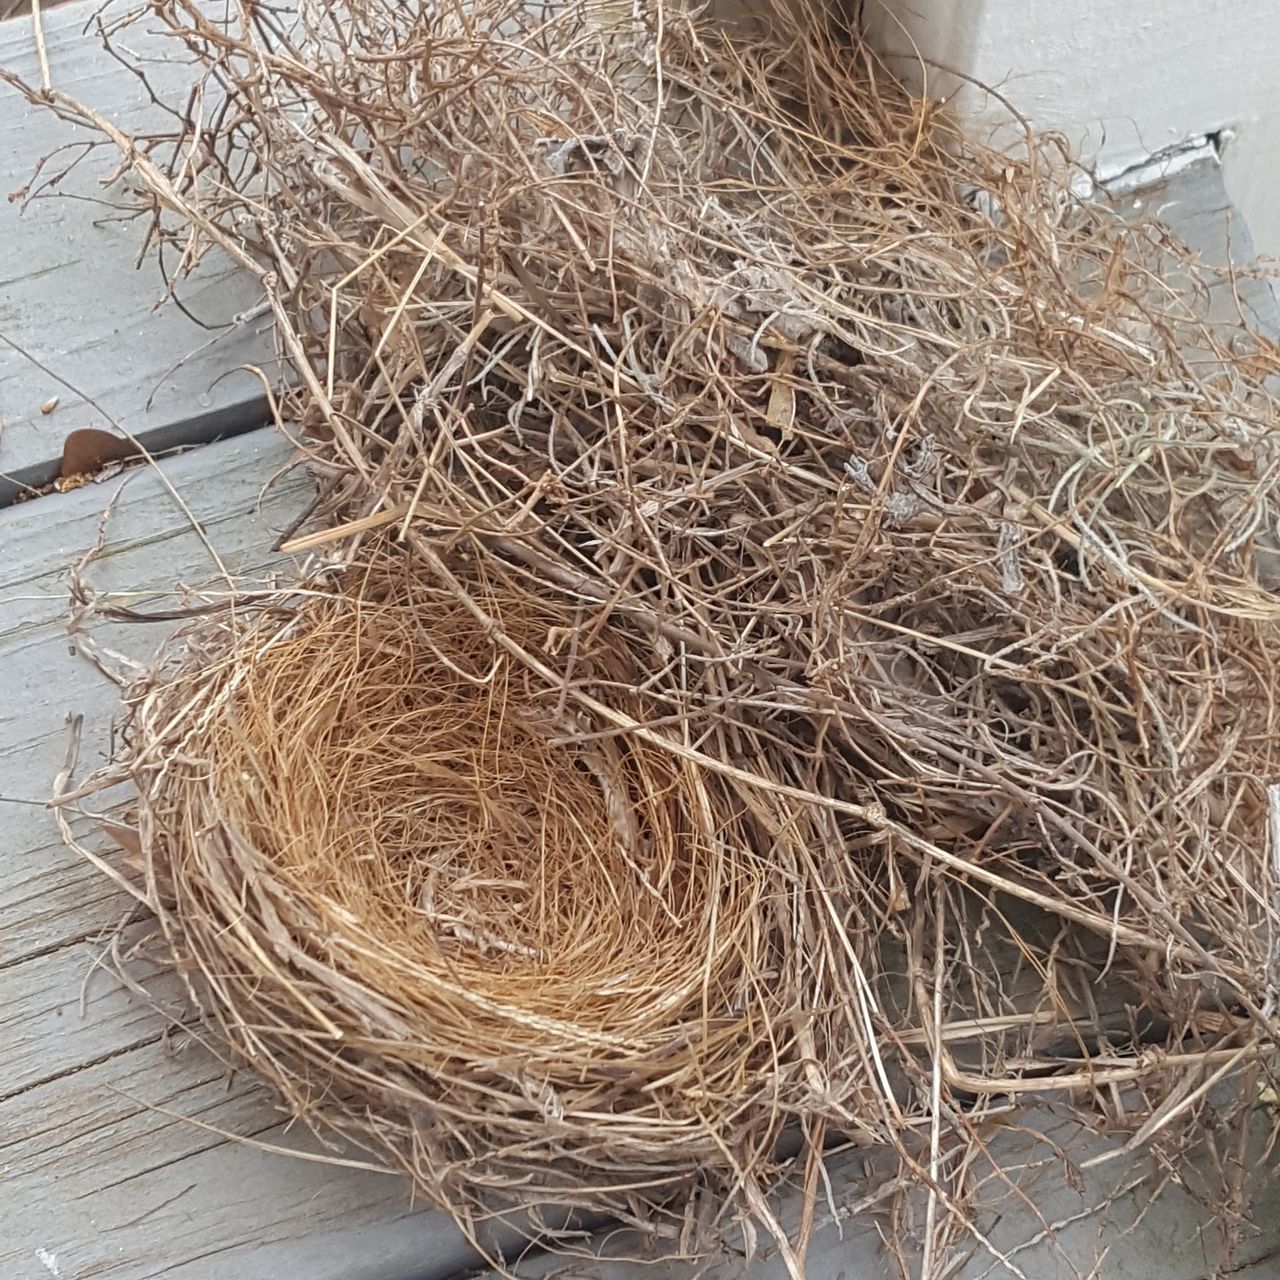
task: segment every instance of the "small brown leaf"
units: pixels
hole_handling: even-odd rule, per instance
[[[56,396],[49,399],[42,404],[40,408],[41,413],[47,416],[53,413],[59,402],[59,397]]]
[[[65,438],[60,473],[63,479],[75,476],[90,475],[98,471],[110,462],[121,461],[139,456],[138,446],[129,440],[100,429],[85,428],[71,431]]]
[[[127,826],[104,820],[101,824],[102,832],[111,839],[127,853],[138,859],[142,859],[142,849],[139,832],[135,827]]]

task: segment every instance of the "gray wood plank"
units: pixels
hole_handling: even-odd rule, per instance
[[[1244,274],[1256,264],[1257,254],[1247,224],[1233,206],[1225,188],[1222,165],[1210,146],[1194,161],[1163,175],[1157,163],[1113,182],[1110,187],[1119,198],[1121,212],[1132,218],[1153,218],[1168,225],[1210,267],[1220,268],[1234,265],[1242,270],[1235,280],[1212,273],[1204,277],[1210,319],[1225,326],[1237,323],[1241,318],[1265,332],[1280,334],[1280,310],[1274,286],[1274,270],[1266,274]]]
[[[251,1079],[227,1077],[198,1046],[171,1048],[157,1039],[34,1089],[30,1121],[23,1129],[0,1125],[1,1273],[9,1280],[48,1280],[51,1256],[65,1280],[96,1279],[264,1280],[294,1276],[338,1280],[403,1280],[447,1274],[474,1264],[474,1256],[447,1219],[412,1207],[401,1183],[394,1177],[285,1158],[218,1138],[191,1120],[264,1143],[315,1150],[303,1134],[288,1132]]]
[[[0,502],[53,477],[66,433],[81,426],[110,427],[113,421],[158,450],[259,425],[265,416],[260,383],[239,366],[272,361],[271,336],[261,319],[235,326],[234,317],[253,311],[259,300],[253,277],[214,252],[177,291],[192,320],[171,300],[159,305],[164,281],[152,258],[134,267],[143,233],[141,222],[121,221],[102,182],[118,162],[106,146],[81,161],[49,193],[26,206],[0,198]],[[45,12],[43,22],[52,81],[125,128],[138,130],[160,115],[139,86],[84,28],[100,5],[90,0]],[[0,81],[0,196],[26,187],[40,158],[65,147],[51,174],[77,156],[91,136],[30,104],[11,86]],[[0,23],[0,65],[38,85],[39,69],[30,19]],[[185,103],[193,73],[180,62],[154,63],[147,71],[155,87],[177,109]],[[144,24],[129,31],[128,47],[144,58],[170,47],[157,36],[146,37]],[[56,410],[45,416],[40,408],[56,396]]]
[[[102,949],[96,938],[119,920],[128,903],[60,844],[50,813],[38,804],[0,804],[5,839],[0,844],[0,1275],[13,1280],[49,1280],[54,1265],[63,1279],[154,1280],[238,1280],[305,1275],[312,1280],[429,1280],[474,1265],[477,1258],[445,1216],[413,1208],[405,1184],[389,1176],[282,1158],[163,1114],[157,1107],[230,1134],[315,1151],[308,1135],[285,1128],[270,1098],[248,1075],[230,1080],[213,1055],[170,1028],[168,1018],[93,966]],[[100,517],[122,482],[118,480],[0,510],[0,689],[0,796],[36,801],[46,796],[65,752],[67,712],[86,714],[82,759],[88,767],[105,751],[117,694],[84,659],[68,652],[64,570],[96,542]],[[289,448],[271,432],[257,432],[176,457],[164,468],[232,571],[253,574],[271,566],[270,545],[306,501],[310,487],[297,472],[264,494],[264,483],[289,460]],[[93,581],[138,603],[215,576],[208,556],[156,476],[134,472],[117,498]],[[168,628],[149,625],[96,629],[104,643],[146,657]],[[177,991],[161,982],[156,993],[177,1005]]]

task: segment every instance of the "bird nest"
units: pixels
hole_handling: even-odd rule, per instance
[[[147,897],[195,1001],[240,1055],[307,1114],[319,1088],[340,1129],[414,1172],[420,1185],[467,1224],[482,1214],[555,1205],[627,1217],[685,1200],[709,1174],[725,1187],[773,1161],[786,1123],[814,1117],[857,1126],[873,1095],[856,1052],[861,1030],[847,997],[864,943],[856,934],[857,873],[826,816],[708,770],[661,738],[662,705],[644,692],[647,670],[618,635],[465,564],[437,579],[396,549],[380,546],[306,587],[188,627],[170,645],[171,662],[129,692],[127,770],[137,789]]]
[[[1280,674],[1276,672],[1276,352],[1237,315],[1225,330],[1207,318],[1213,275],[1158,225],[1123,222],[1048,139],[996,156],[904,91],[831,12],[763,2],[746,37],[680,5],[343,0],[301,7],[293,26],[256,4],[216,22],[191,0],[173,0],[157,16],[205,76],[190,118],[142,143],[57,91],[31,94],[121,147],[162,249],[190,265],[215,248],[259,276],[290,378],[270,403],[320,485],[312,529],[288,543],[321,577],[285,603],[197,624],[173,673],[136,703],[129,771],[143,795],[145,892],[222,1032],[305,1113],[378,1142],[433,1195],[466,1214],[489,1194],[659,1216],[700,1176],[733,1208],[761,1213],[782,1128],[843,1132],[891,1143],[937,1202],[958,1202],[965,1164],[942,1161],[940,1131],[1001,1098],[1105,1087],[1143,1133],[1170,1132],[1204,1096],[1204,1075],[1271,1061],[1279,996]]]

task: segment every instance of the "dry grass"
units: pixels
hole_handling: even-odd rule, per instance
[[[498,1209],[602,1209],[654,1228],[649,1211],[684,1202],[703,1177],[756,1182],[771,1165],[785,1122],[814,1115],[877,1128],[868,1062],[844,1056],[861,1041],[857,1006],[846,1001],[865,944],[850,915],[858,874],[840,853],[831,822],[803,805],[734,785],[583,709],[583,698],[607,700],[610,718],[650,724],[661,717],[631,653],[505,580],[432,580],[395,549],[381,549],[326,585],[187,630],[178,665],[133,703],[130,770],[140,793],[147,890],[180,970],[200,975],[191,993],[242,1057],[275,1082],[302,1117],[323,1106],[349,1110],[344,1124],[467,1222]],[[537,670],[568,658],[576,697]],[[503,630],[501,646],[476,620],[481,612]]]
[[[1270,1058],[1279,999],[1276,600],[1258,564],[1274,548],[1278,467],[1272,347],[1241,323],[1225,335],[1206,324],[1205,273],[1156,225],[1131,226],[1072,192],[1073,169],[1049,139],[1012,157],[981,152],[906,94],[830,15],[780,3],[747,42],[665,4],[311,3],[290,28],[260,5],[215,22],[179,0],[161,18],[208,74],[171,136],[134,141],[65,96],[51,104],[123,149],[173,276],[215,245],[258,274],[295,382],[276,406],[320,482],[320,529],[294,542],[357,575],[350,596],[285,596],[265,614],[189,634],[180,680],[139,696],[125,768],[143,793],[146,887],[205,1010],[299,1108],[392,1148],[427,1190],[467,1216],[491,1193],[520,1204],[539,1193],[662,1222],[701,1168],[730,1213],[760,1212],[781,1124],[889,1141],[929,1192],[924,1268],[936,1267],[963,1178],[939,1154],[994,1098],[1141,1086],[1140,1134],[1169,1133],[1194,1113],[1207,1074]],[[658,843],[653,871],[636,871],[624,811]],[[1104,1026],[1098,984],[1137,994],[1126,1017]],[[441,1043],[422,1043],[425,1000],[450,1008]],[[598,977],[642,985],[601,1003],[592,958],[617,949]],[[625,1067],[595,1074],[594,1037],[620,1047]],[[535,827],[565,861],[530,871]],[[532,770],[505,796],[516,748]],[[652,1067],[662,1044],[676,1045],[670,1076]],[[993,920],[1012,942],[985,950]],[[336,734],[353,716],[368,738]]]

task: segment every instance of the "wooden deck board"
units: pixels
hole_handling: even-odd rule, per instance
[[[118,920],[126,903],[60,845],[47,810],[15,805],[5,809],[6,846],[0,873],[0,1276],[45,1280],[53,1258],[62,1278],[250,1280],[307,1275],[308,1280],[441,1280],[477,1261],[451,1224],[438,1214],[412,1209],[403,1184],[386,1176],[288,1160],[197,1127],[309,1150],[307,1135],[286,1131],[268,1095],[244,1074],[231,1079],[213,1056],[101,970],[88,976],[102,945],[95,939]],[[213,565],[183,514],[152,472],[141,471],[116,495],[119,480],[0,512],[0,540],[13,554],[0,574],[0,667],[13,681],[0,726],[0,794],[35,799],[44,794],[65,752],[67,711],[86,713],[85,762],[102,752],[116,694],[83,659],[67,652],[63,568],[95,543],[102,510],[115,499],[101,558],[89,572],[96,585],[145,599],[212,577]],[[1049,1221],[1076,1219],[1059,1234],[1073,1264],[1091,1265],[1105,1236],[1111,1248],[1105,1273],[1134,1280],[1207,1280],[1215,1266],[1212,1217],[1176,1187],[1148,1210],[1141,1190],[1127,1194],[1113,1210],[1080,1216],[1148,1166],[1127,1161],[1104,1167],[1075,1189],[1057,1150],[1026,1137],[1040,1127],[1078,1155],[1100,1149],[1043,1107],[1018,1117],[1024,1131],[995,1135],[995,1150],[1014,1168],[1026,1166],[1034,1200]],[[165,469],[216,547],[236,572],[256,572],[270,564],[269,546],[308,493],[297,473],[262,495],[263,480],[288,460],[287,447],[270,433],[256,433],[177,457]],[[871,1210],[840,1226],[824,1225],[809,1251],[811,1280],[887,1280],[892,1273],[878,1246],[884,1219]],[[1237,1258],[1246,1265],[1280,1244],[1280,1180],[1262,1184],[1252,1215],[1267,1230]],[[1026,1244],[1040,1228],[1019,1205],[992,1210],[994,1238],[1005,1251]],[[645,1268],[607,1261],[576,1269],[599,1280],[681,1280],[681,1267]],[[1067,1263],[1043,1242],[1018,1255],[1023,1272],[1037,1280],[1071,1276]],[[833,1168],[838,1202],[854,1202],[874,1189],[857,1159],[845,1158]],[[145,656],[167,627],[117,627],[109,638],[122,650]],[[984,1255],[971,1258],[962,1280],[1013,1276]],[[784,1271],[775,1256],[750,1267],[751,1280],[782,1280]],[[523,1269],[532,1280],[562,1265],[535,1259]],[[177,988],[161,980],[157,993],[179,1007]],[[1141,1230],[1125,1231],[1145,1211]],[[738,1275],[730,1262],[718,1274]]]
[[[202,328],[170,301],[158,307],[164,285],[153,261],[134,267],[144,228],[100,203],[113,194],[100,185],[117,163],[107,148],[83,161],[57,186],[57,197],[37,199],[26,208],[5,198],[28,184],[38,160],[63,145],[85,143],[88,135],[29,104],[9,85],[0,82],[0,422],[0,503],[53,477],[66,433],[78,427],[119,425],[159,449],[259,425],[264,419],[261,384],[240,365],[271,362],[273,346],[261,320],[226,328],[235,316],[251,312],[260,300],[254,280],[214,253],[178,291],[188,311],[212,328]],[[43,14],[52,82],[128,128],[141,128],[157,109],[145,102],[139,86],[84,28],[99,5],[81,2]],[[39,71],[30,19],[0,22],[0,65],[38,84]],[[190,69],[175,63],[151,68],[152,83],[179,103],[186,101]],[[130,31],[128,45],[142,56],[160,47],[162,39]],[[45,416],[40,407],[57,397],[56,411]],[[82,395],[61,384],[54,375],[68,380]]]
[[[1210,267],[1246,266],[1255,262],[1257,256],[1247,225],[1234,209],[1225,189],[1222,167],[1216,156],[1208,155],[1189,166],[1119,195],[1119,210],[1131,218],[1153,218],[1164,223]],[[1280,334],[1280,305],[1271,276],[1242,274],[1234,278],[1211,272],[1202,280],[1209,294],[1207,317],[1226,326],[1242,320],[1264,332]]]
[[[0,1251],[0,1273],[15,1280],[49,1280],[38,1259],[39,1249],[56,1257],[63,1278],[246,1280],[300,1277],[340,1280],[405,1280],[448,1273],[472,1265],[475,1256],[441,1216],[412,1209],[397,1179],[296,1161],[223,1140],[189,1121],[262,1141],[302,1147],[298,1135],[285,1132],[253,1082],[241,1077],[230,1083],[214,1060],[192,1045],[172,1057],[159,1040],[149,1041],[33,1090],[37,1121],[23,1133],[0,1138],[5,1231]]]
[[[283,1159],[163,1115],[159,1107],[237,1135],[296,1145],[264,1091],[244,1076],[229,1084],[222,1066],[200,1046],[167,1034],[167,1018],[93,965],[102,948],[97,938],[121,919],[127,901],[59,841],[51,813],[36,804],[0,804],[5,839],[0,854],[0,1276],[48,1280],[51,1257],[64,1278],[223,1280],[306,1274],[311,1280],[395,1280],[444,1275],[475,1263],[475,1256],[443,1215],[413,1210],[404,1186],[391,1177]],[[35,801],[47,796],[65,752],[67,712],[86,714],[82,757],[87,768],[104,752],[117,692],[84,658],[69,653],[64,568],[95,544],[102,510],[116,498],[101,558],[89,575],[103,589],[138,592],[135,602],[212,578],[214,568],[185,516],[152,473],[133,473],[117,497],[120,479],[0,511],[0,661],[5,697],[0,707],[0,796]],[[290,456],[285,444],[262,431],[180,456],[164,468],[232,570],[251,573],[269,564],[273,539],[306,500],[307,482],[295,474],[263,496],[263,484]],[[151,625],[96,630],[123,650],[144,658],[168,627]]]

